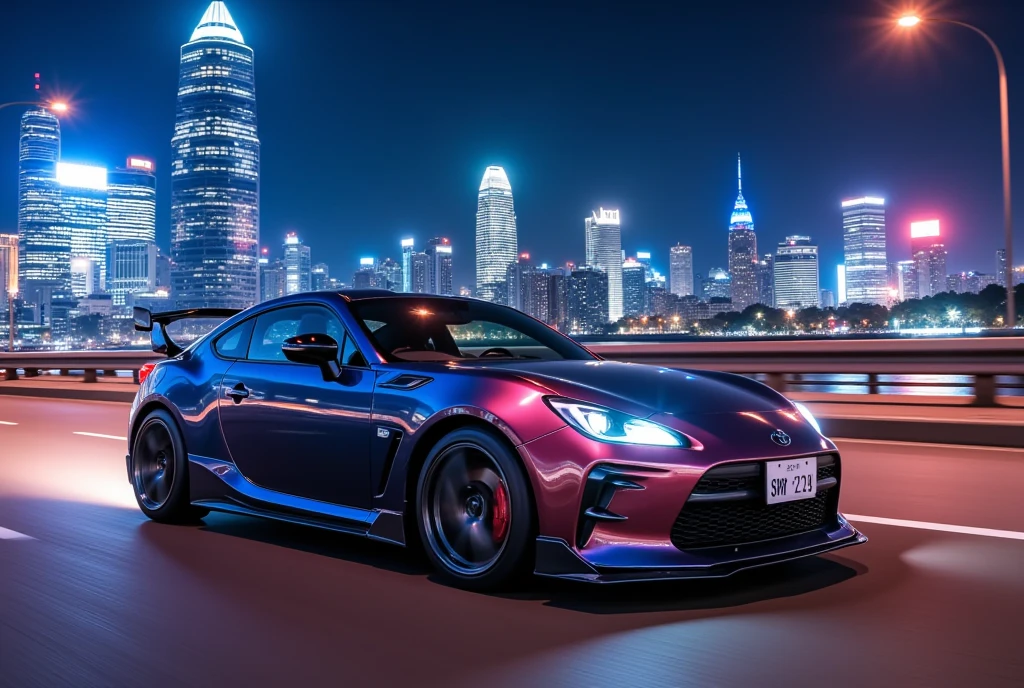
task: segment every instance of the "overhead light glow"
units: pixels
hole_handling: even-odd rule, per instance
[[[845,208],[858,205],[884,205],[885,201],[884,198],[874,197],[860,197],[862,198],[850,199],[842,201],[842,207]]]
[[[52,111],[57,112],[67,112],[68,108],[67,103],[63,102],[52,102],[49,107]]]
[[[105,191],[107,187],[107,170],[103,167],[62,162],[58,162],[56,166],[56,177],[59,184],[66,187],[99,190]]]
[[[370,257],[361,257],[360,260],[360,266],[373,266],[375,262],[374,258]]]
[[[921,22],[920,16],[912,15],[906,15],[899,18],[897,22],[899,26],[904,27],[911,27],[915,26]]]
[[[940,228],[938,219],[934,219],[924,221],[912,222],[910,226],[911,230],[911,238],[932,237],[936,237],[940,236]]]

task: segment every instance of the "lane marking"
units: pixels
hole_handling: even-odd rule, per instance
[[[16,422],[4,421],[0,421],[0,425],[9,426],[16,426],[19,424]]]
[[[15,531],[0,527],[0,540],[32,540],[34,538]]]
[[[914,442],[862,439],[835,437],[831,437],[832,441],[847,443],[854,443],[878,445],[893,445],[915,447],[927,447],[964,450],[964,449],[1003,452],[1020,453],[1024,452],[1024,448],[986,446],[982,445],[932,443],[924,442]]]
[[[83,436],[122,441],[127,441],[127,437],[96,433],[76,431],[71,434]]]
[[[900,527],[947,532],[1017,540],[1024,540],[1024,532],[1002,530],[917,521],[847,514],[843,513],[844,517],[851,521],[870,523]]]

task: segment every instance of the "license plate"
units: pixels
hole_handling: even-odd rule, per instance
[[[817,494],[817,459],[813,457],[804,459],[795,459],[780,461],[770,461],[766,463],[766,495],[768,504],[774,504],[812,498]]]

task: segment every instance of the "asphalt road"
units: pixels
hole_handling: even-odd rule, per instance
[[[200,527],[172,527],[148,522],[136,508],[124,472],[126,404],[12,398],[0,399],[0,686],[391,686],[962,686],[1024,686],[1024,499],[1024,452],[843,441],[845,483],[841,506],[872,539],[866,545],[717,582],[666,583],[610,588],[537,581],[516,593],[490,597],[441,586],[404,550],[358,539],[242,517],[213,515]]]

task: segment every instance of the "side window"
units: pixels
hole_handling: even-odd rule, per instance
[[[245,358],[255,320],[249,319],[230,329],[218,337],[214,345],[217,354],[224,358],[231,359],[240,359]]]
[[[336,315],[324,307],[316,306],[292,306],[271,311],[256,317],[247,359],[253,361],[280,362],[287,361],[280,347],[286,339],[301,334],[327,334],[340,343],[344,341],[344,329]]]
[[[367,363],[365,359],[357,349],[351,336],[346,336],[344,346],[341,357],[341,364],[344,365],[358,367],[366,367]]]

